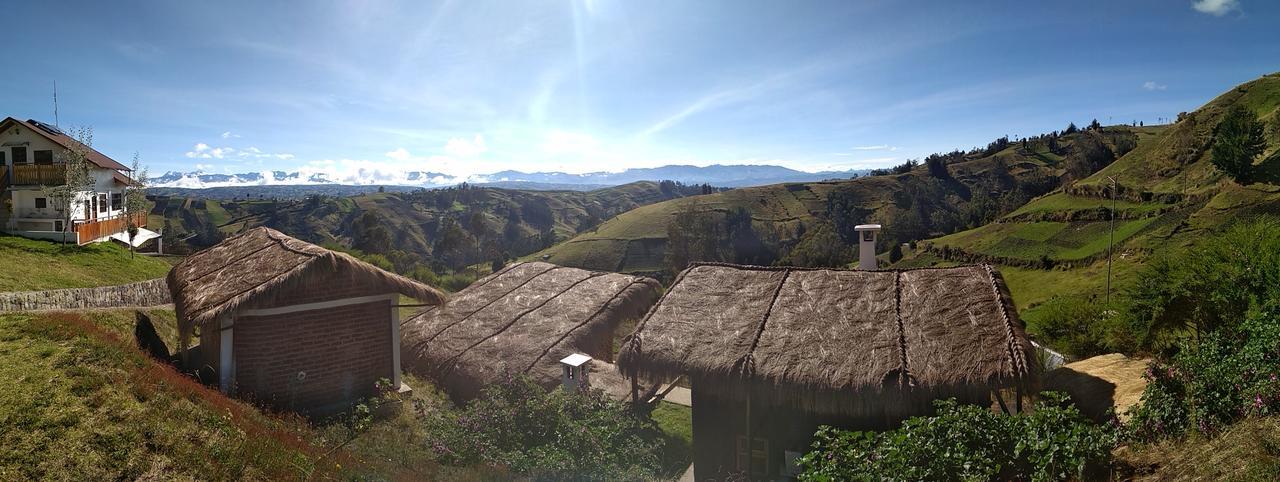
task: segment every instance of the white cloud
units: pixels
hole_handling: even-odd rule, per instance
[[[877,145],[859,146],[851,148],[856,151],[873,151],[877,150],[896,151],[898,148],[895,146],[891,146],[886,144]]]
[[[1195,10],[1200,12],[1217,16],[1222,16],[1231,11],[1240,9],[1238,0],[1195,0],[1192,5]]]
[[[473,157],[482,154],[488,150],[483,137],[481,134],[476,134],[474,139],[470,140],[463,138],[451,138],[446,144],[444,148],[445,152],[451,155],[461,157]]]
[[[401,147],[391,151],[384,154],[389,158],[399,161],[407,161],[413,158],[412,154],[406,149]]]
[[[230,154],[236,151],[234,148],[226,147],[212,147],[204,143],[197,143],[192,150],[185,153],[186,158],[198,158],[207,159],[214,158],[221,159]]]
[[[294,159],[295,155],[288,153],[267,153],[256,147],[250,146],[240,151],[237,155],[242,158],[251,158],[255,159],[274,158],[284,160]]]
[[[220,137],[223,139],[240,138],[241,136],[237,134],[235,134],[229,131],[226,131],[222,133]]]
[[[1150,91],[1162,91],[1167,89],[1167,85],[1157,83],[1153,81],[1146,81],[1142,86],[1143,89]]]

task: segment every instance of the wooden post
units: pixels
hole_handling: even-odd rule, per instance
[[[1012,414],[1009,409],[1002,397],[1000,393],[1000,389],[996,388],[998,389],[992,390],[992,392],[1001,408],[1006,415]]]

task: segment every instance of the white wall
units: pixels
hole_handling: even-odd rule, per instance
[[[90,218],[83,208],[83,201],[90,199],[89,195],[107,194],[107,212],[96,212],[98,218],[113,216],[123,214],[123,199],[121,199],[121,209],[117,210],[110,209],[110,194],[117,193],[123,196],[123,187],[115,182],[112,175],[113,170],[94,167],[91,172],[95,185],[93,193],[85,192],[79,195],[72,206],[73,220],[84,220]],[[39,133],[33,132],[24,126],[13,126],[0,133],[0,145],[8,143],[27,143],[27,163],[33,163],[35,150],[52,150],[55,163],[60,161],[65,149],[60,145],[49,140]],[[61,218],[53,209],[53,200],[48,201],[49,208],[41,211],[34,208],[35,197],[49,197],[37,189],[14,189],[14,217],[37,217]],[[5,167],[13,165],[12,146],[0,147],[0,152],[5,152]]]

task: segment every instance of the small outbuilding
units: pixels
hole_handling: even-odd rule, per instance
[[[448,302],[407,320],[402,327],[406,371],[432,379],[459,404],[475,398],[485,386],[500,382],[510,375],[525,374],[548,390],[566,384],[565,378],[572,375],[575,388],[587,382],[622,399],[629,391],[629,387],[609,362],[613,360],[615,334],[624,322],[639,320],[658,298],[661,285],[651,278],[563,267],[543,262],[513,263],[452,295]]]
[[[399,299],[403,295],[433,306],[445,301],[442,293],[426,285],[383,270],[343,253],[331,251],[261,226],[229,238],[180,262],[166,278],[175,305],[183,354],[189,368],[215,372],[221,391],[273,407],[313,415],[322,415],[346,408],[353,402],[373,394],[377,382],[382,378],[401,388]],[[200,343],[189,352],[187,345],[193,336]]]
[[[630,379],[661,380],[689,377],[693,404],[694,469],[697,480],[720,479],[733,475],[755,480],[782,479],[795,474],[795,460],[808,450],[819,424],[866,431],[891,428],[907,417],[931,413],[933,400],[953,397],[963,402],[993,407],[1001,389],[1029,388],[1035,379],[1029,343],[999,274],[988,266],[892,271],[845,270],[698,264],[685,270],[622,346],[617,366]]]

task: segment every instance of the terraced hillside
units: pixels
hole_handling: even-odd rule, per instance
[[[925,241],[920,252],[899,263],[905,267],[982,260],[1002,265],[1016,303],[1029,322],[1035,323],[1037,306],[1055,296],[1068,293],[1084,297],[1103,295],[1107,281],[1106,262],[1108,247],[1114,241],[1113,286],[1123,288],[1143,261],[1158,250],[1192,245],[1207,232],[1216,230],[1235,220],[1263,213],[1280,214],[1280,183],[1273,177],[1242,186],[1221,174],[1210,161],[1214,129],[1223,113],[1232,106],[1244,105],[1265,123],[1269,146],[1258,167],[1265,172],[1280,164],[1280,74],[1272,74],[1231,89],[1167,128],[1139,132],[1147,138],[1132,151],[1098,172],[1037,199],[987,225]],[[1114,234],[1109,215],[1114,210]],[[1111,197],[1113,179],[1116,195]]]
[[[681,213],[696,212],[722,218],[739,209],[749,213],[752,231],[759,237],[774,261],[785,258],[793,248],[828,225],[841,234],[842,243],[849,244],[853,225],[869,221],[886,224],[886,237],[879,249],[888,250],[890,243],[910,241],[983,224],[996,214],[1013,210],[1032,197],[1055,187],[1092,162],[1104,164],[1159,132],[1159,128],[1114,127],[1096,131],[1046,135],[1023,142],[999,140],[985,149],[931,156],[931,162],[905,167],[894,173],[837,181],[783,184],[746,188],[667,201],[625,212],[580,235],[530,256],[543,257],[557,264],[600,270],[650,274],[673,271],[666,261],[670,223]]]

